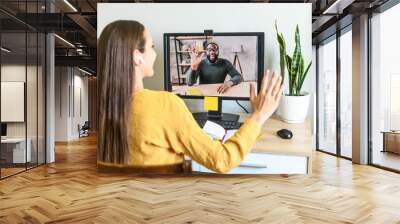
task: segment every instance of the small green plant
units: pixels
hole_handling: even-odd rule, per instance
[[[311,66],[311,61],[305,70],[304,58],[301,50],[300,37],[300,33],[298,25],[296,26],[295,39],[295,49],[291,58],[286,52],[286,45],[285,40],[282,33],[279,33],[276,21],[275,26],[280,53],[280,67],[282,78],[284,81],[285,73],[285,68],[287,69],[289,81],[289,96],[301,96],[301,90],[305,79],[308,73]]]

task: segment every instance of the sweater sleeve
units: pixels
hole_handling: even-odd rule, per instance
[[[191,86],[195,84],[196,84],[197,80],[199,76],[200,70],[199,72],[199,68],[196,70],[192,70],[191,67],[188,73],[188,85]]]
[[[201,74],[199,73],[201,73],[201,69],[203,62],[204,61],[201,61],[197,69],[198,70],[192,70],[190,67],[188,73],[187,73],[188,75],[188,85],[191,86],[195,84],[196,84],[197,80]]]
[[[233,168],[238,166],[248,152],[250,152],[260,132],[260,126],[252,120],[248,119],[234,135],[224,143],[218,140],[213,140],[201,129],[184,103],[183,100],[175,96],[173,100],[174,102],[174,112],[179,121],[173,124],[174,130],[169,132],[171,136],[169,136],[172,149],[177,153],[182,153],[190,157],[195,161],[203,165],[209,169],[219,173],[225,173]]]

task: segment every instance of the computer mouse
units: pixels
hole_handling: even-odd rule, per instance
[[[293,137],[293,133],[290,130],[286,129],[282,129],[278,131],[277,130],[277,134],[280,138],[285,139],[291,139]]]

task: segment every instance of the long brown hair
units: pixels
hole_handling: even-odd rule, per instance
[[[134,84],[135,71],[133,61],[133,53],[136,48],[143,53],[145,45],[144,31],[145,29],[143,25],[136,21],[129,21],[121,20],[110,23],[106,26],[102,32],[98,41],[97,54],[98,88],[99,103],[98,107],[99,111],[99,119],[97,143],[97,157],[98,161],[114,163],[128,163],[131,155],[129,151],[128,136],[133,131],[129,129],[129,125],[131,110],[132,91]]]

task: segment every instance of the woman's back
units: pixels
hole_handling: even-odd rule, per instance
[[[183,163],[183,154],[177,154],[175,150],[170,147],[177,144],[171,140],[176,130],[176,125],[173,123],[179,122],[179,116],[176,112],[180,110],[180,108],[176,108],[176,101],[175,96],[168,92],[160,91],[153,91],[145,89],[133,95],[131,120],[130,125],[130,130],[136,130],[129,135],[130,140],[129,144],[132,156],[131,161],[131,165],[144,166],[148,166],[174,164]]]

